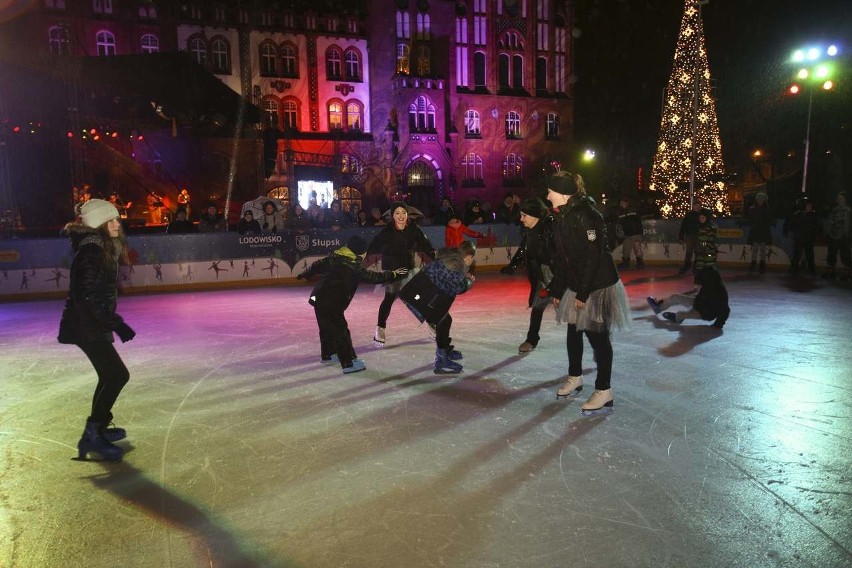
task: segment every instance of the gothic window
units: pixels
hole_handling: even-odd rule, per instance
[[[93,12],[96,14],[113,14],[113,5],[112,0],[93,0]]]
[[[57,26],[49,28],[49,51],[51,55],[70,55],[70,41],[68,28],[64,26]]]
[[[190,39],[189,46],[189,52],[192,59],[194,61],[200,65],[206,67],[207,63],[207,46],[203,39],[197,37]]]
[[[536,59],[536,90],[541,91],[547,91],[547,59],[544,57],[540,57]]]
[[[547,23],[543,22],[539,22],[537,25],[538,34],[537,32],[537,49],[541,51],[545,51],[549,49],[549,44],[548,40],[549,36],[549,28]]]
[[[326,52],[326,57],[327,79],[330,80],[340,80],[342,77],[342,53],[339,47],[335,46],[330,46]]]
[[[211,59],[212,67],[211,72],[219,74],[228,74],[231,72],[230,59],[230,52],[228,43],[223,38],[214,38],[211,43]]]
[[[283,126],[285,130],[298,130],[298,107],[296,102],[292,100],[287,100],[282,103],[282,110]]]
[[[424,162],[420,161],[416,161],[408,170],[406,173],[406,181],[408,187],[434,187],[435,183],[434,172],[431,166]]]
[[[483,161],[481,157],[474,153],[467,153],[462,159],[461,166],[462,164],[463,185],[473,185],[477,183],[481,183],[484,179],[483,174]]]
[[[417,97],[416,101],[409,106],[409,124],[411,131],[433,131],[436,129],[435,106],[423,95]]]
[[[504,159],[502,166],[502,175],[504,182],[511,182],[521,180],[523,176],[523,168],[522,157],[510,152]]]
[[[559,135],[559,115],[555,113],[548,113],[546,118],[545,129],[545,134],[546,138],[551,139],[558,139]]]
[[[464,126],[465,136],[479,136],[481,133],[481,127],[480,114],[475,110],[469,110],[465,112],[464,119],[465,123]]]
[[[145,34],[141,37],[140,44],[140,48],[142,53],[154,53],[159,52],[159,41],[158,37],[152,34]]]
[[[397,11],[396,16],[396,37],[399,39],[410,39],[410,16],[407,12],[401,11]]]
[[[361,70],[359,53],[353,48],[346,49],[344,56],[346,69],[346,79],[350,81],[361,81]]]
[[[294,78],[298,77],[298,53],[296,47],[293,45],[288,43],[281,46],[283,74],[284,77],[289,77]]]
[[[537,7],[536,11],[537,19],[543,21],[548,20],[549,14],[548,0],[536,0],[536,5]]]
[[[416,23],[417,31],[416,35],[417,39],[426,40],[430,39],[431,23],[429,14],[417,14],[416,19]]]
[[[469,75],[468,52],[468,47],[464,46],[456,46],[456,67],[457,85],[461,87],[469,87]]]
[[[347,130],[354,131],[361,131],[363,128],[363,107],[359,101],[348,101],[346,104],[346,118]]]
[[[431,60],[429,47],[421,44],[418,48],[417,71],[419,76],[428,76],[431,72]]]
[[[456,43],[464,45],[468,43],[468,38],[467,19],[462,17],[456,19]]]
[[[329,130],[343,130],[343,106],[341,102],[337,101],[331,101],[328,106],[328,114]]]
[[[516,89],[522,89],[524,85],[523,77],[524,73],[524,60],[522,55],[517,55],[517,54],[512,57],[512,86]]]
[[[396,73],[407,75],[410,73],[410,49],[408,45],[404,44],[397,44],[397,56]]]
[[[262,106],[264,122],[265,127],[270,128],[279,128],[279,106],[278,101],[271,99],[267,99],[263,101]]]
[[[486,60],[484,52],[478,51],[474,53],[474,85],[478,88],[484,88],[486,85]]]
[[[110,31],[101,31],[96,34],[97,51],[99,56],[104,56],[115,55],[116,53],[115,37]]]
[[[275,76],[276,72],[277,48],[273,42],[265,41],[259,47],[260,76]]]
[[[509,111],[506,115],[506,138],[520,138],[521,134],[520,127],[520,115],[515,111]]]

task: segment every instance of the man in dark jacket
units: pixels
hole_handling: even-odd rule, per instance
[[[804,197],[798,204],[797,209],[784,225],[784,236],[791,235],[793,243],[793,255],[789,272],[794,275],[798,274],[803,256],[804,256],[810,276],[816,276],[814,250],[815,240],[822,231],[822,223],[814,208],[813,202]]]
[[[679,270],[679,274],[684,274],[688,271],[693,269],[694,257],[698,239],[699,225],[699,213],[701,209],[701,204],[699,200],[695,199],[692,205],[691,210],[686,213],[680,225],[679,231],[678,240],[684,247],[684,261],[682,266]]]
[[[644,265],[642,244],[643,230],[642,222],[637,210],[631,206],[629,202],[626,198],[621,198],[618,213],[618,222],[622,229],[624,237],[622,245],[622,263],[617,267],[620,269],[630,268],[631,250],[636,258],[636,269],[643,269]]]
[[[697,295],[677,294],[661,300],[651,297],[646,298],[648,303],[656,314],[674,305],[682,305],[689,308],[685,311],[675,312],[667,311],[662,314],[666,320],[679,324],[688,319],[702,319],[706,321],[714,321],[713,327],[720,329],[725,325],[730,313],[728,293],[719,273],[715,267],[706,267],[699,271],[698,278],[701,283],[701,287]]]
[[[359,281],[363,281],[376,284],[400,279],[408,273],[407,267],[377,272],[361,267],[361,260],[367,249],[367,243],[359,236],[353,236],[347,241],[347,245],[336,250],[331,254],[315,262],[306,270],[297,276],[297,279],[307,279],[320,274],[320,280],[314,288],[308,302],[314,306],[319,332],[321,347],[321,360],[324,364],[339,362],[345,374],[361,371],[366,368],[364,361],[356,357],[344,312],[348,307],[358,287]]]
[[[529,198],[520,205],[520,222],[526,230],[519,251],[516,255],[524,261],[530,286],[528,305],[531,309],[529,325],[526,339],[518,348],[520,354],[530,353],[536,347],[540,338],[539,333],[544,310],[550,302],[548,298],[550,282],[552,278],[552,259],[554,246],[553,237],[553,216],[539,198]]]

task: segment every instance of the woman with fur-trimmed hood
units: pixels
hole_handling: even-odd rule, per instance
[[[89,453],[97,453],[106,461],[120,461],[124,450],[113,443],[126,437],[125,429],[109,427],[112,420],[112,407],[129,378],[129,372],[114,347],[113,332],[124,342],[132,340],[136,334],[116,312],[118,263],[127,258],[126,242],[122,230],[118,210],[108,201],[94,199],[77,206],[78,220],[67,224],[64,231],[69,237],[75,254],[71,268],[69,291],[60,323],[58,339],[60,343],[77,345],[86,355],[96,371],[98,378],[92,401],[91,413],[87,419],[85,428],[78,445],[79,458],[85,459]]]

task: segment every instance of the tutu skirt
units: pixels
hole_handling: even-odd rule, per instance
[[[616,283],[606,288],[593,291],[590,295],[582,309],[577,309],[575,305],[576,292],[568,289],[561,299],[556,311],[557,322],[575,325],[578,331],[584,331],[601,332],[613,329],[628,329],[631,324],[631,316],[625,289],[620,278]]]

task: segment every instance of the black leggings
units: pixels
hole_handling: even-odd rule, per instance
[[[105,426],[113,420],[111,410],[122,389],[127,383],[129,379],[129,372],[112,344],[108,342],[92,342],[79,345],[94,367],[98,376],[98,382],[93,395],[91,414],[88,420],[96,422]]]
[[[588,338],[593,350],[594,356],[597,366],[597,374],[595,384],[595,390],[605,390],[610,388],[613,354],[609,330],[600,332],[584,331],[578,331],[575,325],[568,324],[567,329],[567,347],[569,363],[569,376],[582,376],[583,334]]]
[[[386,328],[387,320],[390,314],[392,305],[398,296],[399,293],[386,290],[384,298],[380,306],[378,314],[378,319],[377,323],[378,327]]]

